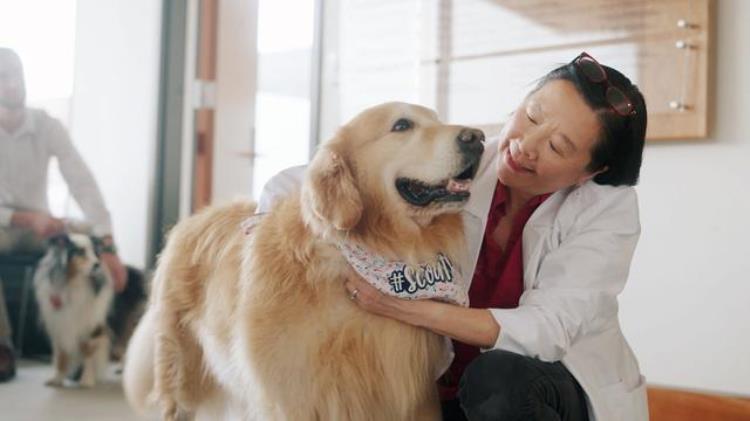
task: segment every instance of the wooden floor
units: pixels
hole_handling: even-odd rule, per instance
[[[664,388],[650,387],[648,391],[650,421],[750,421],[750,399],[739,398],[697,393]]]

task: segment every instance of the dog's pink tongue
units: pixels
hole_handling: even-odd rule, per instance
[[[446,188],[449,191],[455,193],[469,191],[471,184],[471,180],[457,180],[451,179],[448,184]]]
[[[50,297],[50,302],[55,310],[59,310],[62,306],[62,300],[59,294],[52,294]]]

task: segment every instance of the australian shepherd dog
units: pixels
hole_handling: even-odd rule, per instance
[[[146,305],[146,282],[142,271],[127,266],[127,282],[124,291],[114,295],[113,281],[106,267],[100,262],[91,237],[81,234],[62,234],[49,240],[46,252],[37,267],[34,277],[34,289],[43,324],[51,342],[55,374],[46,384],[50,386],[61,386],[66,378],[79,381],[81,386],[91,387],[103,376],[110,360],[118,361],[122,355],[129,339]]]

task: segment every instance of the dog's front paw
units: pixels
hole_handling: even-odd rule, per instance
[[[91,378],[87,378],[83,377],[79,383],[80,387],[85,388],[90,388],[94,387],[96,382],[95,379]]]
[[[45,382],[45,386],[57,388],[59,388],[63,386],[63,380],[59,378],[55,377]]]

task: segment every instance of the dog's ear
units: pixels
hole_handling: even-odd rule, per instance
[[[66,233],[61,233],[56,235],[49,238],[47,243],[51,246],[55,246],[61,248],[67,249],[71,248],[72,242],[69,237]]]
[[[336,151],[335,147],[327,145],[319,150],[309,166],[303,197],[306,202],[304,206],[323,222],[329,224],[338,230],[349,230],[356,226],[362,216],[363,206],[361,196],[349,164],[343,154]]]

